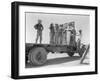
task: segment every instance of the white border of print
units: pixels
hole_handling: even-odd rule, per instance
[[[48,74],[63,73],[67,73],[82,72],[95,71],[95,11],[93,10],[79,9],[65,8],[67,9],[63,8],[60,8],[46,7],[29,6],[20,6],[19,9],[19,74],[20,76],[25,75],[33,75]],[[44,67],[40,68],[30,68],[26,69],[25,66],[25,12],[38,12],[36,11],[40,12],[51,13],[59,13],[74,14],[84,14],[88,15],[86,14],[90,15],[90,64],[87,66],[81,66],[69,67],[65,67],[47,68]]]

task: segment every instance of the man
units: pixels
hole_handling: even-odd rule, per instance
[[[37,31],[36,43],[36,45],[38,40],[40,37],[40,45],[42,41],[42,32],[44,28],[43,29],[42,21],[40,20],[38,20],[38,22],[34,27]]]
[[[58,38],[59,34],[58,36],[59,30],[59,25],[57,24],[55,24],[55,44],[58,44],[59,41],[58,40],[59,36]]]
[[[64,23],[66,24],[63,24],[64,31],[63,32],[64,41],[63,42],[64,45],[68,43],[68,23]]]
[[[71,46],[75,46],[76,44],[76,35],[75,24],[74,26],[75,22],[71,22],[69,25],[70,28],[71,26],[71,30],[69,30],[71,33],[70,40],[70,44]]]
[[[54,44],[54,41],[55,31],[53,23],[51,23],[50,26],[49,30],[50,28],[50,44]]]
[[[64,32],[63,24],[61,24],[59,28],[59,36],[58,34],[59,40],[59,44],[62,44],[63,42],[63,30]]]

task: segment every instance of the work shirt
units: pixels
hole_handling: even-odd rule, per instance
[[[37,24],[33,27],[35,27],[35,29],[39,30],[37,31],[42,31],[43,29],[43,25],[41,24]]]

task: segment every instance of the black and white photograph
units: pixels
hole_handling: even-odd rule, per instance
[[[68,5],[55,4],[41,3],[37,3],[17,2],[13,2],[12,5],[12,58],[12,64],[12,70],[11,75],[12,73],[12,78],[16,79],[33,78],[51,77],[60,76],[82,75],[89,74],[97,74],[97,7],[91,6]]]
[[[25,15],[26,37],[25,36],[26,40],[25,44],[26,48],[25,50],[26,52],[26,68],[39,68],[44,66],[45,67],[49,67],[47,68],[54,67],[66,67],[71,66],[69,67],[85,65],[89,65],[89,58],[90,34],[90,17],[89,15],[79,14],[63,14],[55,13],[55,14],[50,13],[46,13],[40,12],[42,13],[35,12],[37,13],[31,12],[25,12]]]

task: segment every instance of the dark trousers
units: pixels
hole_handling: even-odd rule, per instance
[[[39,31],[37,31],[36,44],[38,41],[40,37],[40,45],[42,41],[42,31],[37,30]]]
[[[55,44],[58,44],[59,40],[58,42],[58,35],[59,37],[58,32],[55,32]]]
[[[62,44],[63,40],[63,33],[61,32],[59,32],[58,39],[59,44]]]
[[[70,45],[75,47],[76,45],[76,37],[72,35],[70,38]]]
[[[54,44],[55,42],[54,38],[55,36],[54,37],[55,33],[54,32],[50,32],[50,44]]]

